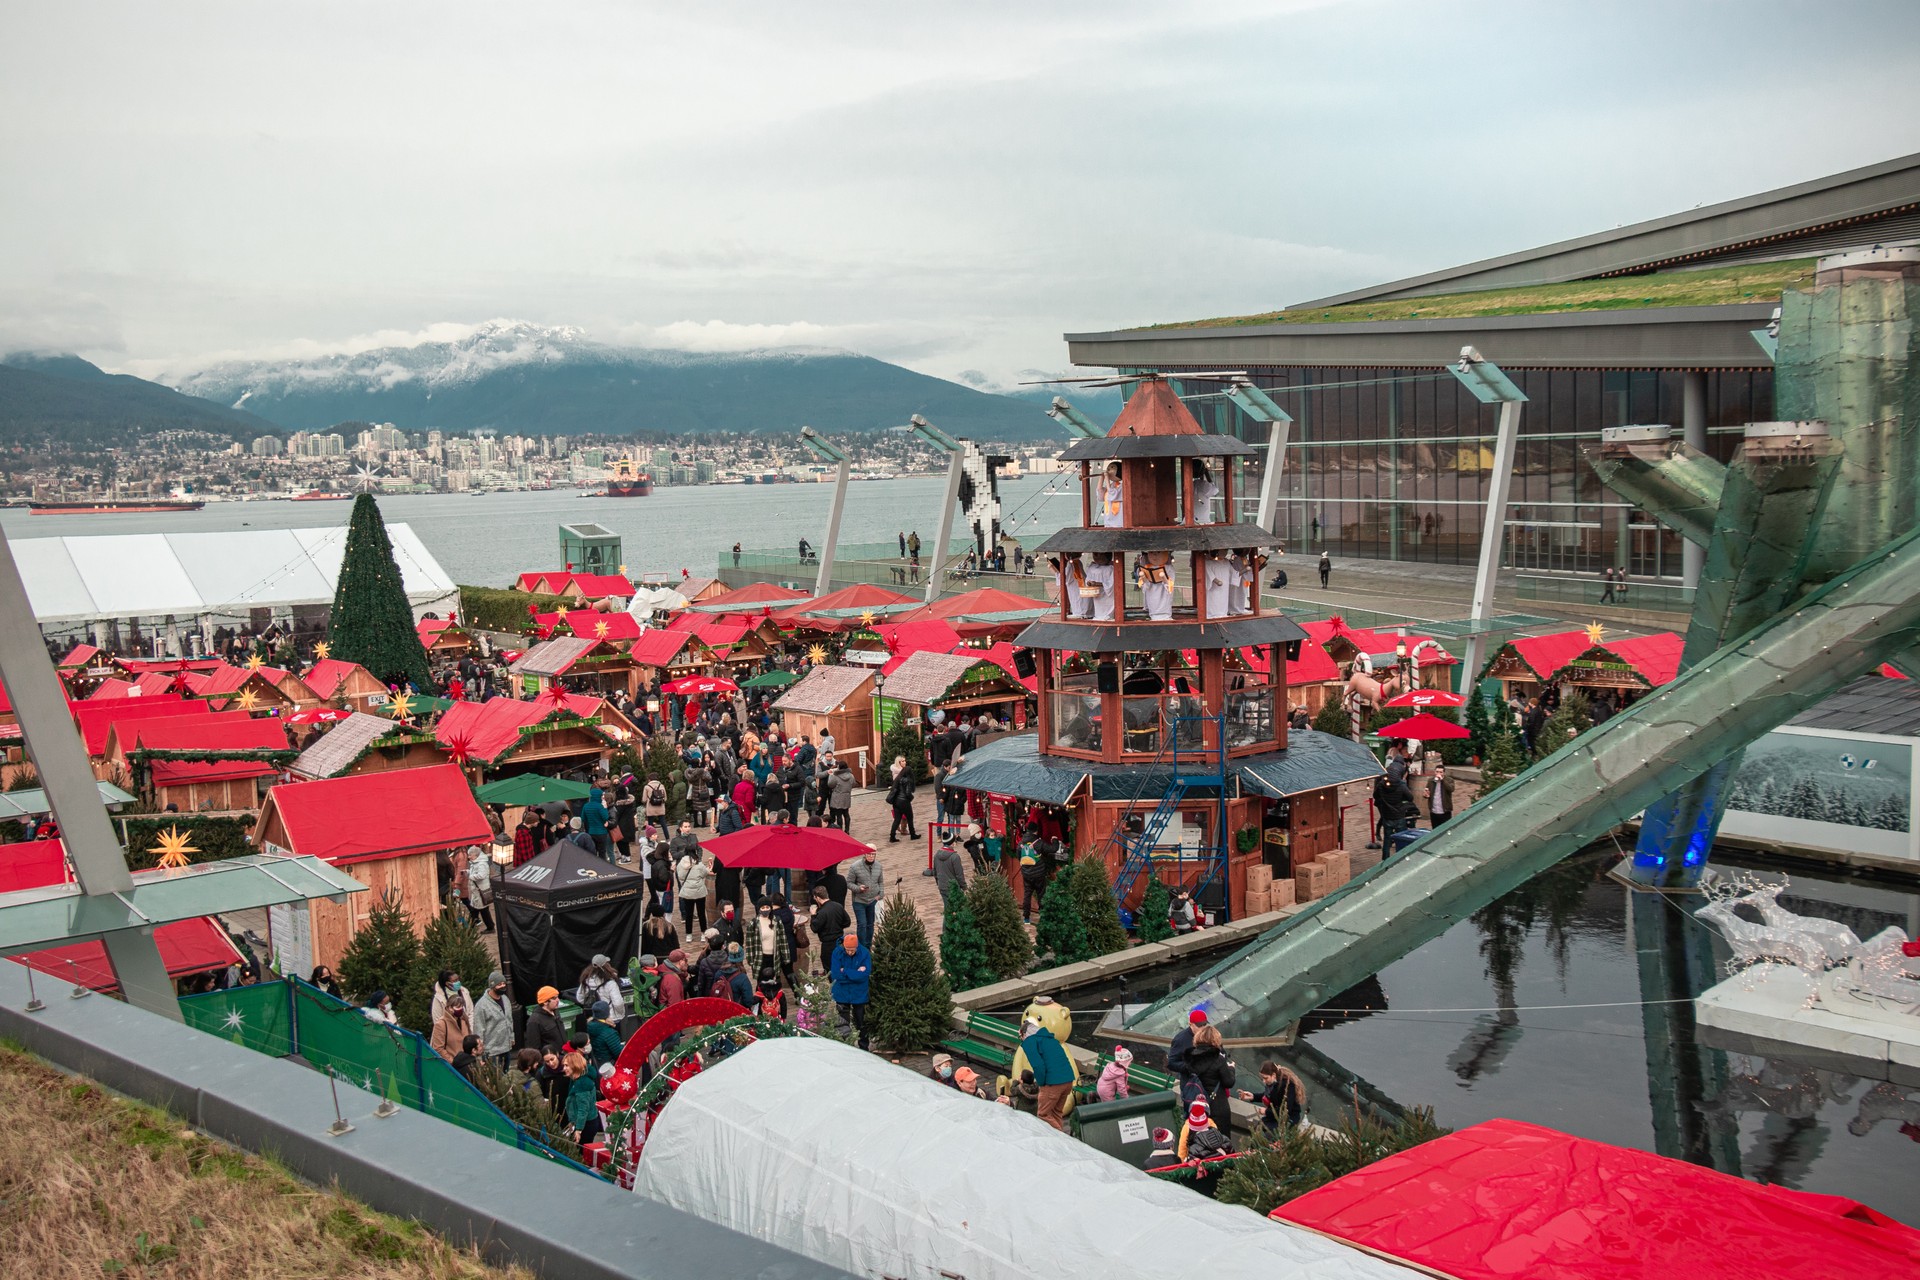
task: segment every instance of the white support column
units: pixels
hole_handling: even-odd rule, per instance
[[[91,769],[45,646],[5,534],[0,532],[0,675],[15,707],[26,749],[34,764],[82,893],[86,899],[131,892],[134,886],[124,852],[110,824]],[[129,1003],[177,1021],[182,1021],[175,993],[149,929],[123,929],[102,936],[118,984]]]
[[[1494,595],[1512,479],[1522,402],[1517,400],[1500,401],[1493,474],[1489,486],[1482,540],[1473,593],[1470,617],[1477,623],[1492,615]],[[1462,692],[1469,692],[1477,681],[1483,661],[1484,636],[1476,634],[1466,639]]]
[[[1685,444],[1704,452],[1707,446],[1706,409],[1706,375],[1701,372],[1688,372],[1683,375],[1682,418],[1682,436]],[[1687,539],[1682,539],[1682,586],[1689,589],[1697,588],[1704,563],[1705,547]]]
[[[850,461],[844,458],[837,463],[837,472],[824,543],[819,553],[819,567],[816,579],[815,597],[824,596],[831,591],[831,577],[850,476]]]
[[[1270,423],[1268,448],[1259,499],[1257,523],[1270,534],[1278,536],[1277,510],[1292,419],[1283,417]]]
[[[956,450],[951,453],[945,494],[934,549],[927,563],[925,601],[930,604],[938,598],[943,580],[945,559],[947,555],[964,466],[964,451]]]

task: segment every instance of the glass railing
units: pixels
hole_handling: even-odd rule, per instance
[[[1612,599],[1602,602],[1609,586],[1597,576],[1548,575],[1522,573],[1515,575],[1515,594],[1518,599],[1582,605],[1606,604],[1655,612],[1686,613],[1692,611],[1694,591],[1673,582],[1634,579],[1623,585],[1613,584]]]
[[[1229,749],[1258,745],[1271,745],[1275,740],[1272,691],[1269,686],[1261,685],[1228,692],[1224,698],[1225,730]]]
[[[1099,751],[1104,749],[1102,702],[1100,694],[1056,693],[1047,695],[1050,699],[1050,745],[1078,750]]]

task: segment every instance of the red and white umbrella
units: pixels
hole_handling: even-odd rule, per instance
[[[1413,689],[1385,701],[1384,706],[1390,708],[1415,708],[1438,707],[1457,708],[1465,705],[1466,698],[1462,695],[1440,689]]]
[[[348,711],[324,707],[318,707],[297,712],[284,718],[287,723],[296,724],[330,723],[347,719],[352,713]]]
[[[661,685],[662,692],[674,695],[702,695],[718,693],[733,693],[738,691],[738,684],[724,677],[706,676],[689,676]]]

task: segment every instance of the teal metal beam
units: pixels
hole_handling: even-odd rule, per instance
[[[1669,426],[1615,427],[1602,432],[1602,445],[1583,449],[1584,455],[1605,486],[1627,498],[1690,543],[1704,547],[1710,540],[1725,481],[1725,467],[1673,435]]]

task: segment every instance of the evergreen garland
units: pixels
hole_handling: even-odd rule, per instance
[[[1170,917],[1170,894],[1155,872],[1150,872],[1139,910],[1136,914],[1138,939],[1144,944],[1164,941],[1172,936]]]
[[[389,894],[382,897],[349,944],[338,967],[338,975],[344,990],[353,1000],[364,1001],[376,990],[384,991],[393,997],[397,1009],[410,978],[423,953],[411,921],[395,896]]]
[[[1103,859],[1094,855],[1079,859],[1068,872],[1069,888],[1086,937],[1090,957],[1125,950],[1129,944],[1126,934],[1120,923],[1117,905]]]
[[[329,624],[330,657],[359,664],[385,683],[412,683],[421,691],[427,688],[428,666],[380,511],[372,495],[362,493],[354,502]]]
[[[1083,962],[1094,955],[1070,886],[1071,873],[1055,875],[1050,881],[1043,897],[1034,945],[1039,954],[1048,958],[1047,968]]]
[[[953,991],[965,991],[991,984],[998,980],[988,960],[984,939],[973,914],[965,888],[956,882],[950,889],[945,907],[940,948],[940,966]]]
[[[886,904],[874,936],[867,1022],[870,1035],[899,1051],[919,1050],[945,1039],[951,1022],[951,991],[947,978],[938,971],[932,949],[912,901],[899,892]]]
[[[992,872],[973,877],[966,891],[968,904],[983,941],[988,965],[998,980],[1009,980],[1025,973],[1033,958],[1033,946],[1008,882],[1002,874]]]

